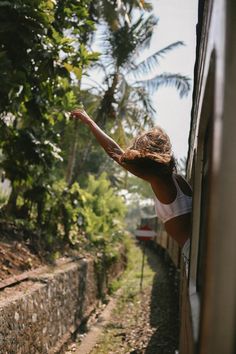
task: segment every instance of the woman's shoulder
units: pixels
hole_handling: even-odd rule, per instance
[[[152,188],[157,198],[161,203],[165,204],[169,204],[173,202],[176,197],[177,193],[176,187],[172,177],[173,176],[169,175],[167,176],[159,176],[152,180],[151,183]]]
[[[182,175],[178,174],[173,174],[173,175],[177,182],[179,186],[183,193],[189,196],[192,196],[192,189],[190,185],[187,181]]]

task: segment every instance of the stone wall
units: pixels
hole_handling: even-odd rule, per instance
[[[65,263],[55,267],[49,268],[44,267],[42,273],[36,272],[30,276],[27,280],[13,286],[6,288],[0,292],[0,354],[12,354],[57,353],[62,345],[78,327],[82,321],[86,319],[96,307],[101,296],[101,289],[106,290],[107,277],[103,277],[104,284],[99,284],[97,270],[93,260],[85,260],[73,261],[68,258]],[[113,277],[117,276],[124,268],[125,264],[124,259],[120,259],[116,261],[116,266],[111,267]],[[104,272],[109,275],[109,270],[104,270]],[[101,267],[99,272],[103,272]]]

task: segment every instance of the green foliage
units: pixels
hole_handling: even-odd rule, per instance
[[[138,193],[139,196],[143,199],[147,199],[152,198],[153,194],[153,192],[150,184],[145,181],[134,176],[128,176],[126,185],[126,189],[131,193],[133,194]]]
[[[105,173],[102,173],[100,177],[95,179],[95,177],[91,175],[89,176],[87,186],[85,190],[87,193],[86,203],[83,210],[81,210],[85,224],[85,230],[94,244],[101,244],[108,243],[113,240],[113,241],[121,236],[122,226],[122,222],[125,212],[124,200],[121,197],[117,196],[109,181],[108,181]]]
[[[0,208],[4,205],[5,205],[8,199],[9,195],[7,193],[3,192],[1,188],[0,189]]]
[[[79,240],[80,236],[83,238],[83,231],[78,223],[78,218],[80,210],[84,205],[86,193],[83,192],[77,183],[68,188],[64,180],[58,180],[60,181],[55,181],[51,188],[47,192],[41,220],[41,229],[47,244],[53,243],[70,244],[75,244]]]
[[[64,180],[55,182],[47,196],[44,209],[42,227],[45,231],[45,236],[49,240],[57,238],[57,242],[69,243],[73,245],[85,245],[89,240],[89,247],[97,247],[106,250],[105,254],[114,256],[113,251],[113,245],[122,239],[123,231],[123,225],[122,221],[124,216],[125,208],[123,199],[116,195],[115,191],[111,186],[104,173],[96,180],[93,176],[89,176],[86,188],[82,189],[78,183],[74,183],[69,189]]]
[[[62,160],[61,151],[58,146],[62,121],[65,121],[64,109],[71,110],[75,105],[77,100],[71,88],[72,72],[77,80],[81,80],[82,70],[97,59],[98,54],[89,52],[86,48],[86,41],[93,28],[89,15],[88,6],[91,0],[73,1],[65,1],[41,0],[27,1],[17,0],[13,2],[3,1],[0,4],[0,77],[1,81],[0,94],[0,145],[3,155],[1,166],[12,185],[12,192],[6,212],[17,215],[17,199],[27,200],[26,215],[30,216],[29,203],[35,200],[37,193],[38,208],[42,208],[46,197],[48,186],[52,184],[56,176],[52,174]]]
[[[110,43],[110,48],[112,52],[113,59],[116,60],[117,67],[125,66],[129,65],[133,55],[137,53],[137,49],[141,50],[144,47],[148,47],[153,33],[154,28],[157,23],[157,19],[152,15],[145,19],[141,16],[129,27],[126,23],[124,26],[120,26],[116,31],[112,31],[111,37],[108,39]]]
[[[114,244],[122,238],[125,209],[123,200],[112,186],[119,184],[121,177],[111,162],[94,142],[84,125],[68,120],[69,112],[82,101],[87,111],[122,145],[126,146],[127,130],[131,135],[141,127],[151,125],[154,111],[148,92],[144,84],[134,85],[127,81],[128,75],[133,71],[133,77],[137,78],[139,72],[149,72],[163,55],[173,47],[168,47],[139,65],[134,60],[139,50],[149,45],[154,26],[158,21],[151,15],[144,15],[153,8],[148,2],[136,0],[123,0],[119,4],[115,1],[101,0],[96,2],[89,0],[16,0],[12,1],[0,1],[0,122],[0,168],[11,183],[11,193],[8,200],[0,196],[1,215],[23,225],[28,225],[51,250],[55,250],[56,245],[94,245],[104,257],[105,251],[107,261],[116,256]],[[96,64],[105,69],[105,77],[104,86],[81,91],[81,81]],[[94,24],[102,19],[106,31],[101,48],[105,55],[100,59],[100,54],[90,50],[91,39],[96,30]],[[182,92],[185,82],[183,77],[170,77],[149,82],[150,87],[155,88],[163,84],[174,84]],[[107,169],[108,175],[100,173]]]
[[[75,244],[86,240],[86,236],[99,246],[107,244],[122,231],[121,220],[124,214],[123,201],[115,195],[104,175],[96,180],[90,177],[84,191],[76,182],[69,187],[64,179],[63,173],[69,153],[71,137],[74,132],[73,124],[66,120],[66,112],[71,110],[77,103],[81,94],[79,82],[85,72],[98,58],[99,54],[89,50],[87,44],[90,35],[94,29],[90,11],[90,0],[47,1],[41,0],[27,1],[17,0],[13,2],[4,1],[0,3],[0,76],[1,80],[0,97],[0,147],[2,152],[1,165],[6,177],[11,181],[12,192],[7,205],[3,206],[5,214],[16,220],[22,220],[38,233],[49,248],[54,248],[55,244]],[[88,135],[83,127],[84,132],[79,147],[83,148]],[[78,82],[78,89],[72,84]]]
[[[123,222],[125,211],[124,200],[118,196],[108,180],[105,173],[95,180],[94,176],[89,176],[86,188],[81,188],[77,182],[76,182],[69,188],[64,179],[55,181],[52,185],[44,185],[44,188],[37,186],[31,189],[27,189],[23,195],[19,194],[16,201],[18,212],[17,217],[19,221],[26,219],[26,213],[29,221],[28,226],[40,235],[42,244],[50,251],[63,247],[67,244],[80,247],[94,247],[102,250],[110,260],[115,256],[113,245],[122,240],[123,234]]]
[[[123,0],[115,6],[113,1],[99,0],[100,10],[94,5],[97,11],[104,20],[104,24],[97,39],[101,41],[100,45],[102,54],[97,65],[104,75],[104,89],[98,88],[100,95],[100,105],[96,115],[96,121],[103,127],[109,127],[112,121],[112,129],[121,132],[121,124],[123,129],[122,136],[126,131],[136,134],[140,129],[152,127],[155,110],[150,97],[151,93],[163,86],[170,86],[176,88],[179,93],[180,97],[187,95],[190,89],[189,79],[185,76],[178,74],[166,73],[155,75],[157,67],[161,59],[163,59],[168,52],[183,45],[183,42],[178,41],[169,45],[153,54],[140,62],[140,52],[144,49],[149,48],[154,30],[159,20],[152,14],[147,13],[153,8],[150,4],[144,1],[127,1]]]

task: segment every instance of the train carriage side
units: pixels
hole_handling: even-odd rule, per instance
[[[178,247],[163,230],[159,229],[157,243],[165,249],[176,266],[181,266],[181,283],[180,302],[181,314],[180,345],[179,354],[236,354],[236,348],[235,330],[236,326],[236,188],[236,119],[236,0],[199,0],[199,19],[197,29],[197,44],[194,85],[193,101],[187,170],[188,179],[191,183],[193,190],[193,214],[190,264],[187,272],[180,255]]]
[[[236,167],[234,155],[236,151],[236,2],[232,0],[199,1],[198,42],[191,128],[189,143],[188,168],[188,176],[192,183],[193,191],[193,221],[191,247],[190,267],[188,276],[184,278],[181,295],[182,310],[181,315],[180,354],[232,354],[236,352],[235,334],[236,322],[236,219],[235,215],[236,205]]]

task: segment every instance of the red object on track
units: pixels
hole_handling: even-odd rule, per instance
[[[156,232],[147,225],[144,225],[135,231],[135,235],[137,239],[143,241],[147,241],[151,240],[156,236]]]

